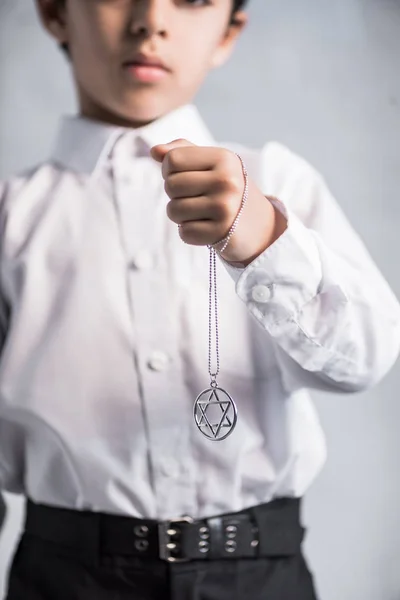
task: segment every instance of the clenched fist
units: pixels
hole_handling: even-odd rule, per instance
[[[240,209],[244,190],[244,177],[241,162],[233,152],[220,148],[196,146],[185,140],[177,140],[168,144],[155,146],[151,151],[152,157],[161,163],[166,192],[170,199],[167,208],[168,217],[179,226],[182,240],[188,244],[197,245],[209,245],[217,243],[227,235]],[[283,232],[286,227],[286,220],[249,178],[249,192],[248,199],[236,230],[223,254],[223,258],[229,262],[247,265],[272,244]]]

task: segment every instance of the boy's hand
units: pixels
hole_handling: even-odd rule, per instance
[[[193,245],[209,245],[217,243],[227,235],[240,209],[244,190],[244,177],[241,162],[233,152],[219,148],[196,146],[185,140],[177,140],[168,144],[155,146],[151,151],[152,157],[161,163],[166,193],[171,199],[167,207],[167,214],[174,223],[181,225],[180,234],[183,241]],[[233,263],[237,262],[247,265],[272,244],[283,232],[286,227],[286,220],[249,178],[249,191],[248,200],[235,232],[223,254],[224,259]]]

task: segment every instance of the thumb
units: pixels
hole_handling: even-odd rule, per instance
[[[173,149],[181,147],[187,147],[192,146],[190,147],[196,146],[188,141],[184,139],[178,139],[166,144],[160,144],[153,147],[150,152],[153,159],[154,159],[158,162],[162,162],[167,154]]]

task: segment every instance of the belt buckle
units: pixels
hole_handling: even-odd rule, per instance
[[[179,544],[171,539],[179,534],[179,530],[175,529],[174,527],[184,524],[192,524],[195,520],[188,516],[178,518],[169,520],[169,521],[158,524],[159,546],[159,555],[161,559],[172,563],[189,562],[191,558],[183,558],[175,557],[171,554],[178,548]]]

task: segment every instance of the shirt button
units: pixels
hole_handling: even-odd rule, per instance
[[[271,291],[269,287],[264,285],[258,285],[253,288],[252,293],[252,299],[257,302],[260,303],[267,303],[269,300],[271,296]]]
[[[152,370],[157,372],[161,372],[166,370],[168,366],[169,362],[169,357],[164,353],[160,351],[153,352],[148,361],[148,367]]]
[[[153,261],[152,257],[150,253],[146,251],[141,251],[143,252],[140,252],[135,256],[131,262],[131,266],[136,269],[139,270],[147,270],[151,269],[153,265]]]

